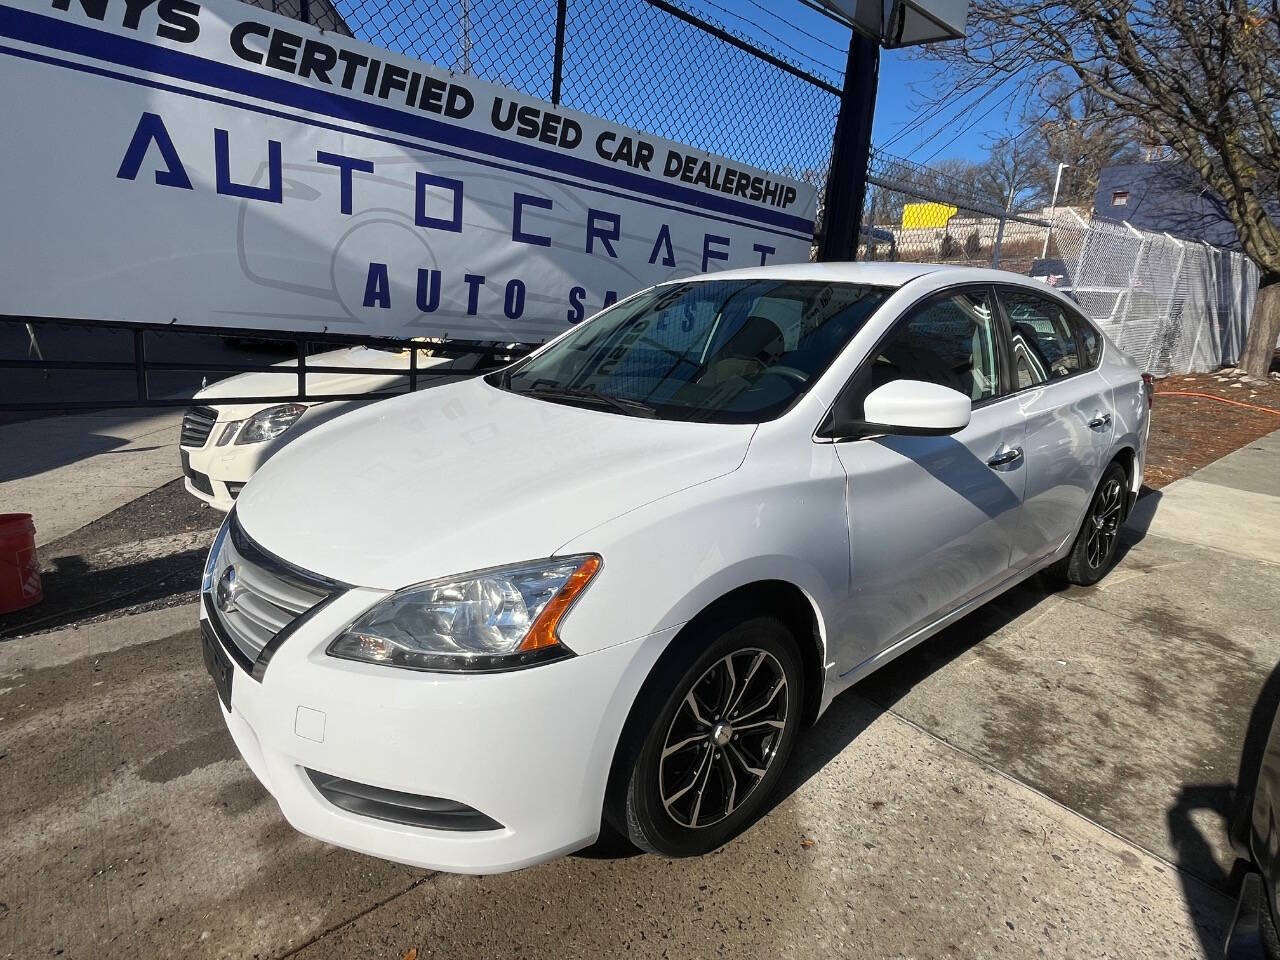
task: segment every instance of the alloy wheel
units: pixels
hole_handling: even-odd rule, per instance
[[[659,796],[668,815],[680,826],[697,829],[711,826],[732,814],[763,780],[775,758],[788,720],[790,694],[782,665],[773,654],[755,647],[735,651],[712,664],[689,689],[671,722],[659,762]]]
[[[1089,521],[1086,544],[1086,559],[1092,569],[1099,569],[1108,561],[1114,548],[1123,516],[1123,490],[1119,480],[1113,477],[1098,494]]]

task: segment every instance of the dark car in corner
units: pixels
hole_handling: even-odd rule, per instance
[[[1259,958],[1280,960],[1280,936],[1277,932],[1280,903],[1276,896],[1280,890],[1280,669],[1279,665],[1265,685],[1253,709],[1242,752],[1235,796],[1235,806],[1229,828],[1232,845],[1248,863],[1225,946],[1225,955],[1232,960]]]

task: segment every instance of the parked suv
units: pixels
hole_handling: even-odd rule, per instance
[[[271,459],[247,485],[213,545],[202,584],[202,641],[228,726],[245,759],[298,830],[343,846],[424,867],[477,873],[516,869],[592,843],[606,823],[644,849],[672,857],[707,852],[746,827],[763,811],[800,733],[840,691],[1038,570],[1081,584],[1095,583],[1113,564],[1120,527],[1142,481],[1149,401],[1137,368],[1062,296],[1034,279],[996,271],[909,264],[803,264],[730,271],[661,284],[618,303],[502,371],[363,408],[310,432]]]

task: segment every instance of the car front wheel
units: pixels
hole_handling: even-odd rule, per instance
[[[681,651],[660,666],[637,706],[631,746],[620,757],[626,777],[625,791],[610,819],[641,849],[672,857],[700,855],[720,846],[759,816],[777,785],[794,743],[802,712],[804,679],[794,637],[784,624],[771,616],[759,616],[697,632],[710,642],[698,643],[702,636],[684,638]]]

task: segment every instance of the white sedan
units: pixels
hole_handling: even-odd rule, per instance
[[[1138,369],[1063,297],[1036,281],[1002,272],[911,264],[808,264],[730,271],[662,284],[616,304],[501,372],[369,406],[306,434],[275,457],[249,483],[214,543],[202,586],[202,637],[227,724],[243,756],[296,829],[339,845],[418,866],[473,873],[515,869],[591,844],[607,825],[645,849],[673,857],[710,851],[753,822],[776,786],[798,735],[844,689],[994,596],[1043,569],[1080,585],[1098,581],[1113,563],[1121,524],[1141,484],[1150,400]]]

